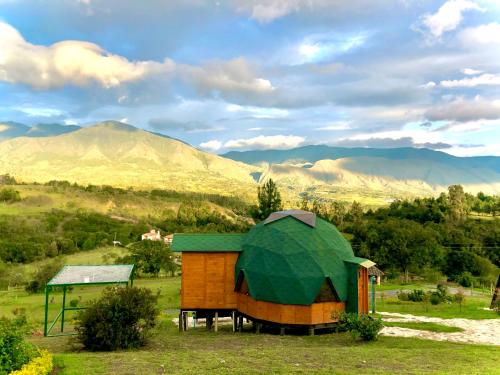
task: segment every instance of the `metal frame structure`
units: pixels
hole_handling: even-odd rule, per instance
[[[64,334],[65,311],[83,310],[87,307],[66,307],[66,295],[68,287],[79,286],[113,285],[128,285],[133,286],[134,279],[135,265],[131,264],[122,264],[120,265],[80,265],[82,266],[68,265],[64,266],[47,284],[45,290],[45,308],[44,331],[44,336],[49,337],[65,335],[71,335],[76,334],[73,332]],[[83,267],[89,268],[92,267],[101,270],[111,267],[121,267],[129,267],[129,271],[126,279],[114,280],[107,278],[110,280],[100,281],[91,280],[89,279],[79,280],[75,282],[67,282],[63,283],[57,282],[58,277],[72,268]],[[49,324],[48,320],[49,304],[49,298],[50,292],[58,288],[62,288],[63,294],[62,307],[53,322]],[[50,335],[50,332],[54,327],[59,319],[61,318],[60,334]]]

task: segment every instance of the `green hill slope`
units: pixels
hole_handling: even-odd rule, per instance
[[[203,152],[178,140],[153,134],[122,123],[114,122],[104,122],[93,126],[57,136],[36,138],[20,137],[0,142],[0,174],[9,173],[24,181],[32,181],[43,182],[55,179],[81,183],[104,184],[123,187],[162,188],[185,191],[220,192],[239,194],[254,193],[256,183],[250,174],[259,168]]]

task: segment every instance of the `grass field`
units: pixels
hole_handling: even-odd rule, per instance
[[[58,375],[95,374],[199,374],[205,373],[224,374],[281,374],[313,372],[323,374],[352,374],[356,373],[377,374],[397,373],[404,374],[497,374],[499,349],[491,346],[471,345],[396,337],[381,337],[377,342],[363,343],[352,339],[350,335],[344,333],[322,334],[313,337],[292,335],[282,337],[276,334],[264,333],[258,335],[251,332],[250,327],[243,333],[232,333],[229,326],[221,326],[219,333],[207,332],[203,326],[180,333],[172,321],[176,316],[179,300],[180,277],[160,279],[140,279],[135,282],[137,286],[149,288],[155,292],[160,291],[159,304],[161,310],[160,323],[154,335],[146,347],[139,350],[104,353],[83,352],[73,337],[53,337],[45,338],[40,336],[43,320],[44,295],[29,295],[24,292],[0,292],[0,316],[12,316],[14,308],[23,308],[39,332],[29,340],[54,352]],[[96,287],[80,288],[73,289],[68,298],[81,298],[82,304],[99,296],[102,288]],[[418,305],[392,305],[392,311],[418,313]],[[478,297],[478,302],[471,305],[469,310],[463,309],[462,314],[449,313],[455,317],[471,315],[470,311],[481,303],[487,303],[487,297]],[[56,295],[49,308],[53,319],[60,302],[60,295]],[[447,309],[452,309],[451,305],[442,305],[439,314],[448,315]],[[425,324],[414,328],[436,330],[441,328]]]
[[[466,296],[461,308],[457,303],[441,303],[437,305],[428,304],[424,304],[420,302],[405,301],[401,301],[396,298],[377,298],[376,303],[376,307],[377,311],[390,312],[394,312],[406,314],[420,315],[447,319],[452,318],[481,319],[492,319],[499,318],[499,315],[493,311],[484,309],[489,308],[491,297],[487,295],[481,296]]]

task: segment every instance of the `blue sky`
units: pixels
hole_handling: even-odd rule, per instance
[[[410,0],[277,0],[185,1],[63,0],[58,1],[20,0],[0,0],[0,121],[16,121],[31,125],[38,123],[61,123],[87,126],[102,120],[121,120],[142,128],[176,137],[212,152],[249,149],[288,148],[308,144],[377,147],[415,146],[437,149],[457,155],[500,155],[500,2],[493,0],[450,0],[446,1]]]

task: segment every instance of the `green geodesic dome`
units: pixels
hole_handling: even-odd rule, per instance
[[[274,213],[265,221],[258,224],[250,230],[243,240],[242,249],[235,268],[235,279],[240,280],[244,279],[248,286],[249,294],[256,300],[285,304],[309,305],[314,302],[323,284],[327,282],[332,284],[340,301],[346,301],[348,293],[348,269],[345,261],[353,260],[354,254],[349,243],[333,225],[315,216],[313,221],[307,214],[314,215],[303,211],[286,211],[279,213]]]

